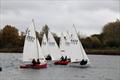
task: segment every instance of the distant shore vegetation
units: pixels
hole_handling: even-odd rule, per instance
[[[88,54],[117,54],[115,55],[119,54],[120,56],[120,21],[118,18],[116,21],[107,23],[108,24],[105,24],[103,28],[101,33],[99,34],[94,34],[88,37],[84,37],[84,39],[78,32],[78,36],[80,40],[81,41],[83,46]],[[9,25],[5,25],[5,27],[1,30],[0,31],[0,52],[23,52],[23,48],[25,39],[25,36],[26,32],[21,32],[20,35],[18,29],[14,26]],[[49,29],[48,25],[45,25],[40,32],[36,32],[38,38],[41,45],[43,34],[45,33],[47,37]],[[58,37],[56,33],[53,32],[53,35],[59,47],[60,37]]]

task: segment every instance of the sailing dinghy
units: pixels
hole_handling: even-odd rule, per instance
[[[67,38],[67,37],[62,34],[64,33],[61,33],[60,42],[60,52],[62,53],[60,53],[62,57],[61,56],[61,60],[55,62],[55,64],[60,65],[66,65],[70,62],[69,58],[70,58],[69,54],[71,53],[69,51],[70,43]]]
[[[53,64],[57,64],[57,62],[59,62],[61,57],[60,50],[51,32],[49,32],[48,35],[48,45],[49,53],[51,57],[53,62],[55,63]]]
[[[26,34],[24,47],[23,54],[23,62],[26,64],[21,65],[20,68],[31,68],[35,69],[46,68],[47,66],[47,65],[44,55],[42,53],[40,45],[37,36],[36,38],[35,28],[34,21],[33,23],[27,30],[27,34]],[[33,59],[37,60],[38,58],[40,60],[40,64],[37,64],[33,66],[32,61]]]
[[[73,34],[69,35],[70,36],[71,46],[71,53],[73,53],[69,56],[71,56],[71,62],[74,63],[80,63],[80,65],[85,65],[89,64],[89,60],[87,55],[78,37],[76,29],[74,25],[73,24],[75,31]]]

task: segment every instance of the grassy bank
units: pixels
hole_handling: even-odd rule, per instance
[[[120,55],[120,49],[85,49],[86,53],[89,54],[102,55]],[[0,52],[3,53],[22,53],[23,52],[23,48],[21,47],[19,48],[4,48],[0,49]]]

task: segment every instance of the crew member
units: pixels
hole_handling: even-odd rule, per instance
[[[34,67],[37,63],[35,59],[33,59],[32,62],[32,63]]]

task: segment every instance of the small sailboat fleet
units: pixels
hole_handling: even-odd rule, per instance
[[[59,48],[51,32],[48,32],[48,37],[46,37],[45,33],[43,36],[42,42],[40,47],[40,45],[37,37],[36,36],[35,29],[35,25],[33,20],[33,24],[28,28],[27,33],[25,39],[24,49],[23,54],[23,60],[24,64],[19,67],[22,68],[30,68],[37,69],[46,68],[47,66],[47,62],[45,58],[45,57],[49,55],[50,57],[51,55],[51,58],[52,62],[56,65],[66,65],[70,63],[79,63],[79,65],[85,65],[89,64],[89,60],[87,56],[79,39],[77,33],[76,28],[73,34],[66,33],[65,36],[62,32],[60,38],[60,46]],[[34,62],[32,61],[36,60],[39,61],[39,64],[35,64],[35,65],[30,62]]]

